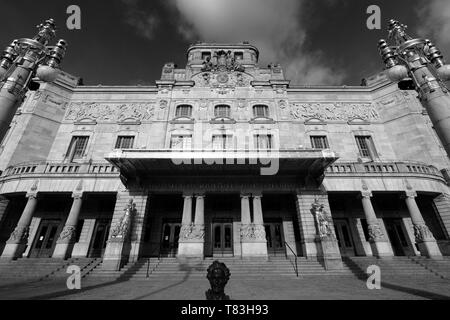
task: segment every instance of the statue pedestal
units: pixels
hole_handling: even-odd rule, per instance
[[[331,270],[342,269],[343,265],[341,256],[337,240],[328,237],[326,238],[317,238],[316,240],[318,243],[319,252],[318,257],[321,259],[323,259],[324,265],[327,270]]]
[[[24,253],[27,246],[27,244],[19,243],[7,243],[5,247],[1,256],[2,261],[3,260],[14,260],[22,257],[23,251]]]
[[[200,240],[196,241],[192,240],[188,241],[179,242],[178,247],[178,252],[177,256],[180,257],[189,257],[202,258],[203,260],[204,254],[204,241]]]
[[[422,256],[425,256],[432,259],[443,259],[442,254],[436,241],[437,240],[431,239],[433,240],[425,240],[421,242],[418,243],[419,250]]]
[[[246,241],[241,242],[242,258],[251,257],[256,257],[267,258],[268,256],[267,245],[267,241],[265,240],[255,240],[253,241]]]
[[[124,241],[113,240],[109,240],[106,247],[103,259],[102,266],[102,270],[115,271],[119,271],[126,261],[126,258],[123,254],[125,245]]]

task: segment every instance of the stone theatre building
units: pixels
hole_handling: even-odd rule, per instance
[[[381,74],[366,79],[364,86],[297,86],[286,79],[280,65],[259,66],[259,49],[246,42],[239,44],[196,43],[188,48],[186,65],[181,68],[172,63],[165,64],[155,86],[83,86],[75,76],[63,73],[54,84],[41,84],[39,91],[29,92],[0,147],[0,249],[1,259],[92,257],[102,257],[105,270],[117,270],[126,263],[157,256],[186,258],[231,257],[246,259],[264,259],[287,254],[322,259],[328,269],[340,268],[344,256],[424,256],[434,259],[450,254],[450,190],[448,185],[450,161],[436,135],[426,112],[412,91],[401,91]]]

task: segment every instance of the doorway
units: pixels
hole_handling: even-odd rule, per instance
[[[98,258],[103,256],[106,246],[110,228],[110,220],[108,219],[105,220],[99,219],[96,222],[94,230],[92,243],[89,252],[89,257],[94,258]]]
[[[162,235],[160,251],[160,255],[164,257],[176,257],[178,250],[179,238],[181,227],[181,222],[163,222],[162,229]]]
[[[212,227],[212,236],[213,252],[213,256],[233,256],[233,226],[232,222],[213,222]]]
[[[405,256],[405,253],[408,248],[408,245],[405,234],[403,230],[402,221],[401,219],[384,219],[385,225],[386,230],[395,256]]]
[[[268,255],[271,256],[282,256],[286,255],[285,243],[284,242],[283,226],[282,222],[270,222],[265,224],[265,230],[267,243]]]
[[[30,258],[48,258],[52,257],[53,252],[56,245],[56,241],[59,235],[59,231],[61,223],[61,220],[42,220],[37,231],[35,240],[30,253]]]
[[[347,219],[334,219],[334,225],[336,236],[338,243],[341,255],[344,256],[356,256],[355,250],[354,243],[350,229],[350,227]]]

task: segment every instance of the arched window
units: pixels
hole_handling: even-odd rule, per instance
[[[214,113],[216,118],[221,118],[225,117],[230,118],[231,110],[230,106],[226,105],[217,105],[216,107],[215,105],[215,109]]]
[[[175,116],[178,117],[189,117],[189,119],[192,115],[192,106],[190,105],[180,105],[176,107],[176,112]]]
[[[254,117],[269,117],[269,109],[267,105],[256,105],[252,107],[254,108],[253,109]]]

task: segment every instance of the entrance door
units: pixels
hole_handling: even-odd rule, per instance
[[[212,234],[213,252],[213,256],[233,256],[233,234],[232,230],[233,230],[231,222],[216,222],[212,224]]]
[[[266,238],[267,242],[268,254],[271,256],[282,256],[286,254],[286,251],[284,242],[283,227],[282,223],[278,222],[276,223],[266,223],[265,226]]]
[[[89,253],[89,257],[93,258],[97,258],[102,257],[105,250],[109,233],[110,227],[110,220],[101,220],[101,219],[96,221],[96,224],[94,230],[93,236]]]
[[[180,232],[181,228],[181,223],[165,222],[162,227],[162,231],[161,250],[160,254],[164,257],[176,257],[178,249],[179,237]]]
[[[403,231],[401,219],[384,219],[385,223],[386,230],[395,256],[405,256],[405,251],[408,247],[408,243],[407,243],[405,235]]]
[[[51,258],[56,244],[56,241],[59,235],[58,231],[61,223],[60,220],[42,220],[37,231],[35,240],[30,253],[30,258]]]
[[[341,255],[344,256],[355,256],[355,251],[354,244],[348,222],[346,219],[335,219],[334,222],[335,231]]]

